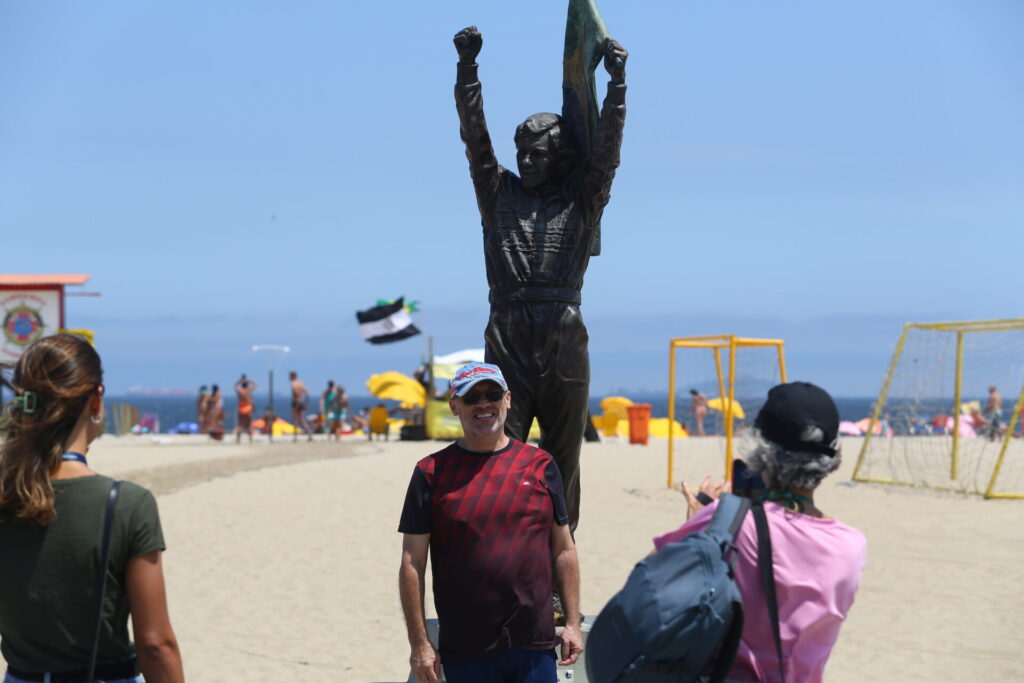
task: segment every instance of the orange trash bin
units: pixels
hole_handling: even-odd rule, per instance
[[[627,407],[630,443],[646,445],[648,443],[649,429],[649,423],[651,416],[651,404],[635,404]]]

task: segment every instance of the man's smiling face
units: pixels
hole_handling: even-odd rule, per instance
[[[510,407],[510,394],[494,381],[485,380],[475,384],[461,397],[452,397],[449,404],[453,413],[459,418],[466,436],[488,436],[501,433]]]

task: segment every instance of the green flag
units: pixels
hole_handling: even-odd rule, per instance
[[[569,0],[563,61],[563,98],[562,117],[574,139],[582,161],[586,160],[591,150],[599,119],[598,101],[594,73],[602,60],[605,41],[608,35],[594,0]],[[600,225],[598,225],[591,253],[594,257],[600,254]]]

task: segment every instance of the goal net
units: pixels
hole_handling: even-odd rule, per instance
[[[748,429],[765,399],[769,388],[785,381],[783,341],[722,335],[709,337],[688,337],[673,339],[670,344],[669,417],[684,425],[687,438],[678,441],[679,434],[668,440],[668,486],[675,486],[679,477],[694,484],[707,475],[730,479],[735,439]]]
[[[852,477],[857,481],[899,484],[982,494],[988,497],[1024,497],[1024,440],[1018,438],[1021,404],[1024,393],[1024,319],[942,323],[907,323],[898,342]]]

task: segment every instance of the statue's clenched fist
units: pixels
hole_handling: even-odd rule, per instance
[[[459,62],[467,64],[474,63],[482,47],[482,37],[476,26],[471,26],[461,30],[454,36],[453,41],[459,56]]]

